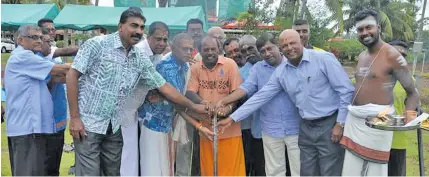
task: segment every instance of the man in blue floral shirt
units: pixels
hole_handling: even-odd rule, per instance
[[[142,121],[143,125],[141,129],[140,145],[141,163],[140,162],[142,176],[173,176],[172,149],[170,144],[173,120],[176,114],[173,103],[169,102],[158,90],[150,90],[144,103],[139,109],[139,116]],[[193,44],[194,43],[191,36],[185,33],[177,35],[173,40],[172,45],[172,54],[167,58],[159,63],[156,67],[156,69],[164,79],[179,91],[179,92],[184,93],[186,82],[187,84],[187,75],[189,70],[188,61],[192,58]]]
[[[196,105],[187,99],[163,79],[155,69],[150,60],[144,52],[133,46],[141,40],[143,34],[145,18],[140,11],[131,8],[124,11],[121,15],[118,27],[118,32],[100,37],[95,37],[86,41],[80,49],[67,76],[67,92],[70,109],[70,132],[74,139],[75,148],[76,176],[120,176],[121,157],[123,142],[120,127],[121,121],[117,112],[122,109],[126,100],[132,92],[138,81],[142,81],[148,89],[157,89],[167,98],[180,105],[207,114],[208,107],[201,105]]]

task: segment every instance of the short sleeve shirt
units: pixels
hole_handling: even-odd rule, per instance
[[[6,96],[8,100],[6,107],[6,127],[8,136],[19,136],[37,133],[55,133],[55,123],[53,115],[53,105],[51,95],[47,86],[47,80],[54,65],[51,61],[46,60],[35,54],[32,51],[24,49],[22,46],[18,46],[11,54],[6,65],[4,82],[6,86]]]
[[[192,91],[196,93],[204,100],[214,103],[227,96],[239,87],[242,81],[238,68],[237,64],[231,59],[219,55],[218,61],[214,68],[210,69],[206,68],[203,64],[202,60],[197,61],[197,63],[191,66],[191,76],[188,85],[187,90]],[[228,138],[232,137],[241,136],[241,132],[240,123],[233,123],[219,138]],[[204,126],[212,129],[208,122],[202,122]]]
[[[78,101],[80,117],[84,124],[86,130],[94,133],[105,134],[110,122],[114,133],[119,129],[121,122],[117,112],[123,107],[126,99],[135,87],[139,80],[149,89],[155,89],[160,87],[165,84],[165,80],[156,71],[152,63],[142,50],[133,46],[127,55],[120,39],[119,33],[117,32],[109,35],[94,37],[85,42],[78,52],[71,66],[82,74],[79,80],[79,90]]]

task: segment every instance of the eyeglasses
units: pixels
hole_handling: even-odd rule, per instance
[[[42,40],[42,36],[40,35],[33,35],[29,36],[23,36],[21,37],[25,37],[31,40],[37,41],[38,40]]]
[[[241,49],[241,53],[246,54],[248,52],[255,50],[255,47],[253,46],[248,46],[247,48],[243,48]]]

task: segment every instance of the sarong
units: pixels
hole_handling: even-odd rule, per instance
[[[387,176],[387,172],[388,168],[387,164],[389,160],[390,151],[392,142],[393,135],[393,131],[385,131],[371,128],[365,125],[365,120],[368,116],[373,117],[377,116],[381,112],[386,110],[389,108],[388,114],[394,114],[394,107],[389,105],[384,105],[366,104],[368,105],[356,106],[348,106],[349,111],[345,125],[343,138],[342,138],[340,143],[345,147],[346,151],[343,168],[342,176]]]

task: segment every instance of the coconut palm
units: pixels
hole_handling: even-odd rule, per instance
[[[414,9],[415,5],[409,2],[390,0],[362,0],[358,1],[354,0],[326,0],[326,5],[332,13],[331,19],[337,22],[336,26],[338,30],[337,34],[342,34],[343,29],[344,30],[348,31],[352,29],[354,25],[354,16],[360,11],[366,9],[374,9],[378,11],[380,18],[380,23],[382,27],[383,37],[386,39],[399,39],[407,41],[414,39],[413,32],[413,27],[415,23],[415,19],[413,15],[409,13],[409,9]],[[345,15],[346,19],[343,18]]]

